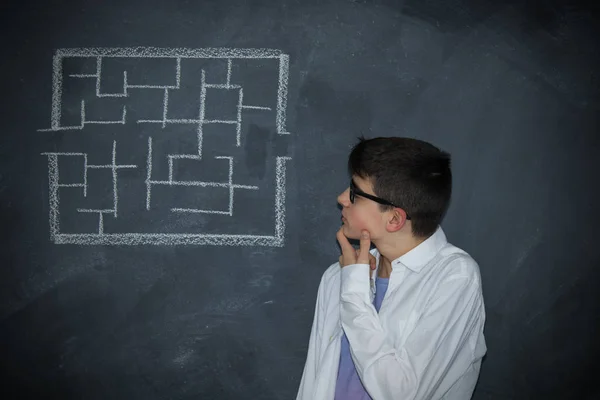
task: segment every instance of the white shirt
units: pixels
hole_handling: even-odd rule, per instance
[[[479,375],[481,360],[487,350],[483,334],[485,315],[479,266],[465,251],[448,243],[442,228],[438,226],[436,232],[416,247],[393,261],[389,284],[379,314],[372,303],[378,271],[373,271],[369,280],[369,264],[352,264],[340,269],[339,263],[332,264],[322,276],[318,291],[306,362],[296,400],[333,400],[339,364],[342,332],[345,332],[350,344],[352,358],[364,387],[374,400],[426,400],[430,399],[461,400],[470,399]],[[379,266],[379,253],[375,249],[370,252],[376,257]]]

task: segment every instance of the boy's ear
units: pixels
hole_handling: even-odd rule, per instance
[[[388,230],[391,232],[395,232],[399,230],[404,226],[406,219],[406,215],[404,211],[402,209],[398,208],[394,208],[391,213],[391,217],[388,222]]]

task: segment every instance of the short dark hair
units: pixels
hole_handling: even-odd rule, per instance
[[[429,143],[418,139],[402,137],[382,137],[367,139],[361,136],[358,143],[353,147],[348,160],[348,171],[351,176],[357,176],[371,181],[375,195],[391,202],[404,209],[411,218],[413,236],[424,238],[431,236],[441,222],[450,204],[452,186],[451,155]],[[392,206],[380,205],[381,211],[392,210]]]

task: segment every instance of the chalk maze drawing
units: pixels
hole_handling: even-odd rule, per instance
[[[207,125],[231,125],[235,127],[235,145],[240,148],[244,111],[266,112],[274,116],[277,135],[290,135],[286,130],[286,116],[289,56],[277,50],[267,49],[235,49],[213,48],[201,49],[136,47],[132,48],[94,48],[58,49],[53,57],[52,102],[50,127],[38,131],[64,131],[81,135],[86,134],[89,127],[102,125],[107,128],[115,125],[136,124],[140,126],[147,124],[164,128],[172,124],[183,124],[195,126],[196,147],[186,154],[169,154],[165,157],[156,156],[153,147],[153,138],[149,135],[145,144],[147,148],[146,165],[122,164],[118,162],[119,148],[118,139],[112,141],[112,154],[108,157],[111,161],[105,164],[92,164],[88,162],[88,152],[46,152],[42,153],[48,160],[49,194],[49,220],[51,240],[57,244],[102,245],[181,245],[185,244],[208,245],[236,245],[283,246],[285,223],[286,163],[291,157],[276,156],[273,208],[275,224],[272,235],[238,234],[214,234],[198,232],[180,233],[109,232],[105,228],[106,217],[119,218],[119,175],[123,170],[145,168],[145,210],[148,214],[152,212],[153,191],[157,186],[172,187],[183,187],[221,188],[229,191],[229,198],[226,206],[220,209],[188,208],[170,207],[170,213],[208,214],[234,217],[234,199],[238,190],[260,191],[260,187],[234,182],[234,156],[215,156],[228,166],[228,179],[221,181],[181,180],[174,177],[174,164],[179,160],[202,160],[204,132]],[[162,114],[155,119],[128,120],[127,104],[122,106],[121,118],[109,120],[99,120],[88,117],[86,99],[80,101],[80,124],[61,124],[61,115],[63,108],[63,89],[66,79],[95,80],[95,98],[127,98],[136,91],[160,91],[163,97]],[[87,178],[90,170],[104,170],[112,172],[112,208],[76,208],[78,213],[97,214],[97,230],[87,233],[71,233],[61,232],[60,215],[60,193],[63,188],[80,188],[84,197],[88,197],[89,188],[93,183]],[[226,77],[223,82],[214,82],[207,79],[206,71],[202,68],[198,95],[200,100],[196,119],[169,118],[169,95],[180,89],[182,80],[182,60],[197,59],[226,61]],[[137,84],[128,77],[127,70],[123,71],[122,90],[115,93],[108,93],[102,90],[103,70],[107,59],[115,58],[164,59],[173,60],[173,84]],[[278,75],[273,77],[277,82],[277,93],[273,103],[275,108],[249,103],[245,100],[243,84],[232,81],[232,66],[235,61],[245,59],[274,59],[278,64]],[[206,116],[207,89],[237,92],[236,117],[228,119],[211,119]],[[79,182],[62,182],[58,167],[67,158],[80,160],[83,179]],[[69,58],[95,60],[95,73],[65,74],[63,70],[64,61]],[[159,163],[168,163],[168,179],[160,180],[153,177],[153,169]]]

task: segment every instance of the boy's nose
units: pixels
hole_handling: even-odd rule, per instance
[[[348,188],[340,194],[337,199],[338,203],[344,207],[349,207],[350,203],[349,192],[349,188]]]

